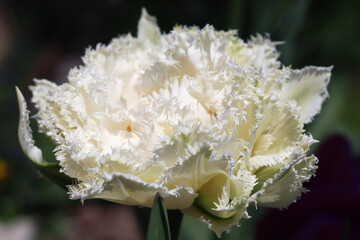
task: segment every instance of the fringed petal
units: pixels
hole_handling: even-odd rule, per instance
[[[300,70],[292,70],[290,76],[288,80],[284,85],[282,89],[281,95],[281,99],[293,99],[297,102],[297,106],[300,107],[300,121],[304,123],[309,123],[315,115],[319,113],[323,102],[328,96],[327,87],[330,80],[332,67],[318,67],[310,66],[304,68]]]
[[[148,14],[145,8],[142,8],[142,11],[140,19],[138,23],[138,38],[142,41],[150,40],[152,42],[156,44],[159,42],[160,33],[160,29],[157,25],[156,18]]]
[[[19,107],[20,115],[18,131],[18,135],[20,143],[20,145],[22,149],[28,158],[36,164],[42,166],[48,166],[49,163],[43,160],[42,151],[37,147],[33,144],[35,143],[33,139],[32,132],[30,126],[29,113],[26,102],[22,94],[18,88],[16,86],[16,90]]]

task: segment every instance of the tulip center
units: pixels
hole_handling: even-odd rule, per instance
[[[112,147],[120,147],[126,149],[130,149],[138,143],[140,139],[140,135],[141,129],[135,122],[129,119],[125,119],[121,121],[115,121],[110,119],[106,119],[106,120],[102,122],[104,128],[102,129],[103,143],[103,147],[106,152],[110,151]]]

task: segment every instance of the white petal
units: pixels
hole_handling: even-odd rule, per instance
[[[156,18],[148,14],[145,8],[142,8],[141,18],[140,19],[138,23],[138,38],[143,41],[147,39],[156,44],[159,40],[160,34],[160,30],[157,24]]]
[[[216,176],[227,175],[228,167],[230,163],[230,159],[228,156],[224,156],[218,159],[215,158],[210,148],[206,143],[202,143],[200,147],[195,147],[199,149],[191,149],[188,147],[187,151],[194,151],[189,158],[185,159],[182,163],[179,162],[173,167],[166,169],[163,176],[159,179],[159,183],[163,183],[164,184],[171,189],[175,187],[180,184],[183,186],[190,187],[196,192],[206,183]],[[219,192],[221,192],[222,186],[220,186]]]
[[[99,183],[83,184],[68,186],[72,199],[82,199],[82,200],[94,198],[98,198],[127,205],[137,205],[149,207],[152,207],[153,199],[158,191],[164,199],[167,209],[172,209],[187,208],[192,205],[196,195],[191,188],[181,186],[170,190],[166,187],[158,184],[145,182],[136,176],[129,174],[117,172],[114,172],[110,174],[104,172],[103,180],[103,184]]]
[[[210,229],[215,232],[219,239],[224,231],[230,232],[231,227],[234,226],[239,226],[239,220],[242,218],[249,218],[248,214],[246,210],[248,206],[247,202],[237,208],[236,210],[236,214],[231,217],[227,218],[220,218],[210,214],[202,209],[195,205],[193,205],[189,208],[185,209],[182,209],[182,212],[190,216],[207,224],[208,224],[209,229]]]
[[[228,54],[233,58],[235,62],[243,66],[246,65],[254,65],[258,70],[262,70],[262,72],[266,75],[270,74],[274,69],[278,69],[280,67],[280,63],[278,60],[279,54],[276,50],[275,46],[281,43],[279,42],[271,42],[268,36],[264,37],[260,35],[252,36],[248,44],[244,44],[243,42],[238,39],[229,43],[230,44]]]
[[[280,162],[283,162],[292,152],[302,138],[302,125],[299,121],[296,111],[290,105],[282,104],[265,99],[264,104],[264,111],[263,116],[254,136],[251,156],[249,160],[249,169],[257,169],[263,166],[272,166]]]
[[[267,207],[282,208],[286,207],[298,199],[305,190],[302,186],[302,183],[309,180],[311,176],[313,176],[316,169],[317,158],[315,156],[311,156],[306,158],[303,158],[292,166],[289,170],[282,170],[286,172],[286,173],[276,181],[265,189],[265,194],[257,198],[257,202],[259,206]]]
[[[332,67],[319,67],[309,66],[299,70],[292,70],[290,76],[289,80],[283,86],[280,99],[284,100],[287,99],[293,99],[297,101],[297,106],[301,108],[300,111],[300,121],[304,123],[309,123],[315,115],[319,113],[323,102],[328,95],[326,88],[330,80]]]
[[[35,163],[42,166],[47,166],[48,164],[47,162],[43,160],[42,151],[37,147],[34,144],[31,128],[30,129],[29,113],[26,102],[22,94],[18,88],[16,86],[16,90],[19,107],[20,115],[18,130],[18,135],[20,143],[22,149],[29,159],[33,161]]]

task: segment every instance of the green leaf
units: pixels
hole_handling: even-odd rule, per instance
[[[171,239],[170,235],[170,231],[167,213],[167,211],[163,203],[163,199],[158,192],[155,197],[151,213],[147,234],[147,240],[169,240]]]

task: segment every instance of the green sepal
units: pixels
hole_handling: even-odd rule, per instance
[[[159,193],[157,193],[155,197],[150,217],[147,234],[147,240],[170,240],[171,238],[170,234],[170,230],[166,207],[165,206],[163,202],[163,200]]]
[[[67,175],[61,172],[60,170],[60,166],[56,163],[49,163],[45,165],[41,165],[33,161],[31,161],[38,171],[49,180],[53,182],[63,189],[67,191],[67,185],[71,185],[76,181]]]

